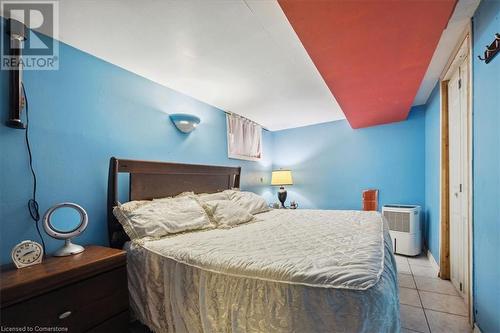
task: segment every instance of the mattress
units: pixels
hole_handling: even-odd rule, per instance
[[[128,267],[131,307],[136,317],[156,332],[399,332],[399,308],[397,274],[388,231],[382,216],[376,212],[314,210],[273,210],[257,215],[256,221],[228,229],[207,230],[176,235],[157,240],[130,243],[128,251]]]

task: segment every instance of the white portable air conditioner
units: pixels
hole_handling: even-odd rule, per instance
[[[420,206],[408,205],[383,205],[382,213],[388,222],[391,236],[394,253],[396,253],[411,256],[415,256],[421,254],[421,243],[422,235],[421,231]]]

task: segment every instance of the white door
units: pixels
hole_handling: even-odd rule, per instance
[[[468,110],[468,57],[465,57],[450,78],[448,85],[449,137],[450,194],[450,274],[452,283],[467,301],[466,293],[468,289],[468,177]]]

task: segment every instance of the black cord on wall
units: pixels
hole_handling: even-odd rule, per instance
[[[26,117],[26,122],[25,137],[26,145],[28,153],[29,160],[29,164],[33,180],[33,185],[32,198],[28,202],[28,209],[31,217],[35,223],[36,229],[41,240],[44,253],[45,255],[46,251],[44,240],[40,231],[39,222],[40,219],[39,206],[38,202],[36,201],[37,183],[37,179],[35,171],[34,171],[32,154],[30,145],[29,136],[29,107],[28,100],[24,85],[25,84],[21,83],[25,103]]]

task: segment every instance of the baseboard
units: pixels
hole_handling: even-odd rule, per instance
[[[474,323],[473,333],[482,333],[480,329],[477,325],[478,324]]]
[[[430,251],[428,249],[427,251],[427,256],[433,267],[433,268],[439,272],[440,270],[440,268],[437,262]]]

